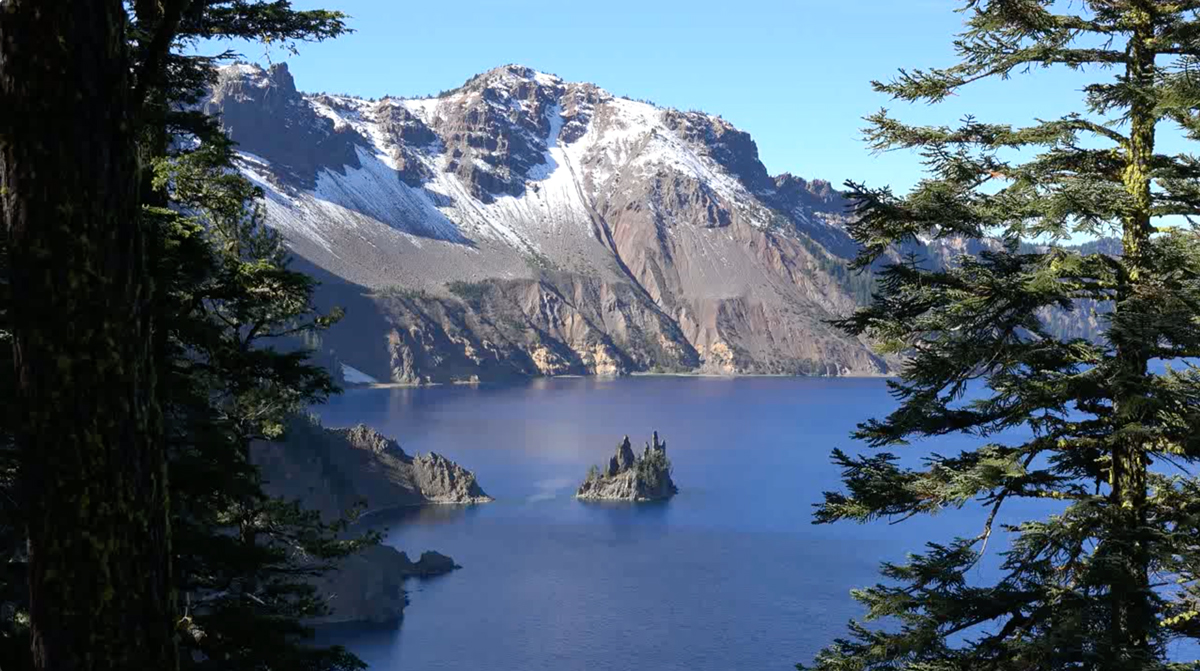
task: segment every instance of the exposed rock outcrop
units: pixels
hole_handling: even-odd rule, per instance
[[[312,619],[309,623],[317,626],[339,624],[386,624],[400,621],[408,601],[403,581],[411,575],[412,563],[404,553],[384,544],[368,547],[341,560],[337,567],[327,572],[313,583],[319,593],[325,597],[329,612],[325,615]]]
[[[435,551],[427,551],[422,553],[417,562],[413,564],[410,573],[415,576],[425,578],[439,576],[460,568],[451,558]]]
[[[250,456],[264,475],[264,488],[270,496],[300,500],[305,508],[318,511],[326,521],[336,520],[352,508],[364,505],[367,512],[399,507],[449,503],[470,504],[491,501],[470,471],[438,454],[409,456],[395,441],[364,425],[329,430],[310,418],[295,418],[289,425],[284,443],[255,443]],[[319,593],[325,596],[331,612],[310,622],[315,625],[358,623],[385,624],[401,620],[407,601],[403,582],[408,578],[429,578],[460,568],[450,557],[426,550],[415,563],[394,547],[375,544],[339,561],[336,567],[313,582]]]
[[[616,452],[604,469],[593,466],[576,493],[576,498],[588,500],[650,501],[667,499],[679,492],[671,477],[671,464],[666,455],[666,444],[655,431],[651,443],[647,443],[641,455],[635,455],[627,435],[618,446]]]
[[[431,551],[424,552],[417,562],[412,562],[406,553],[384,544],[365,548],[361,551],[342,560],[336,568],[323,575],[315,584],[319,593],[325,595],[330,612],[320,617],[312,619],[309,623],[318,626],[340,624],[388,624],[400,621],[408,602],[404,585],[407,578],[429,578],[445,574],[460,568],[450,557]]]
[[[338,125],[328,118],[320,116],[297,89],[286,63],[278,63],[265,70],[243,64],[222,69],[212,96],[202,106],[207,113],[220,113],[222,125],[231,136],[237,138],[240,150],[258,156],[272,156],[275,177],[289,188],[314,188],[316,173],[323,169],[361,168],[355,148],[368,146],[369,142],[352,128]],[[281,127],[289,129],[285,135],[276,131]]]
[[[306,507],[319,511],[325,519],[335,519],[353,507],[364,505],[367,512],[406,506],[433,504],[472,504],[492,501],[482,489],[471,472],[438,454],[411,456],[403,451],[397,442],[364,425],[338,429],[325,428],[310,420],[296,419],[289,425],[286,442],[280,443],[257,443],[252,450],[252,458],[263,474],[266,489],[270,495],[305,501]]]
[[[679,372],[695,369],[700,358],[676,323],[629,283],[610,284],[586,277],[549,275],[541,280],[503,280],[451,284],[448,297],[392,290],[378,293],[377,300],[392,329],[388,332],[389,378],[403,383],[487,382],[546,375],[618,375],[644,370]]]
[[[427,502],[434,503],[456,504],[489,502],[494,500],[485,494],[478,484],[472,472],[436,453],[431,452],[427,454],[414,456],[410,462],[415,483]]]

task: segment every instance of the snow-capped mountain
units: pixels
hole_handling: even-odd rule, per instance
[[[666,109],[612,95],[600,88],[512,65],[487,71],[439,98],[378,100],[298,92],[285,64],[265,70],[248,64],[225,68],[206,105],[239,144],[244,172],[265,190],[268,222],[285,232],[294,252],[324,280],[323,299],[347,305],[347,320],[331,331],[327,343],[346,364],[377,378],[411,382],[483,379],[520,375],[696,370],[747,373],[883,374],[888,365],[859,340],[846,337],[825,322],[852,310],[869,280],[845,272],[854,247],[841,226],[844,201],[827,183],[767,174],[751,137],[715,115]]]

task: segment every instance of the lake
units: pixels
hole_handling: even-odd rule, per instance
[[[376,669],[527,671],[669,669],[790,669],[845,632],[846,620],[861,614],[848,590],[875,582],[878,562],[920,550],[925,540],[979,533],[980,512],[967,510],[902,523],[811,525],[812,504],[839,484],[839,472],[829,461],[830,449],[862,450],[847,436],[856,423],[895,407],[882,379],[637,377],[538,380],[522,386],[352,390],[316,410],[328,427],[364,422],[397,439],[408,453],[436,451],[474,471],[494,503],[473,507],[430,507],[386,518],[387,542],[414,557],[429,548],[451,555],[463,568],[445,577],[408,583],[411,603],[399,628],[343,630],[330,634]],[[571,496],[590,465],[606,463],[625,433],[638,451],[656,429],[666,441],[680,493],[666,504],[601,504],[578,502]],[[939,452],[954,447],[953,441],[939,440]],[[928,446],[901,448],[922,455]]]

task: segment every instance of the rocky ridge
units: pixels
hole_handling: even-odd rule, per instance
[[[362,301],[326,339],[348,365],[382,381],[414,383],[490,380],[539,375],[584,374],[616,375],[639,371],[806,374],[885,374],[890,366],[865,344],[830,327],[826,320],[852,310],[865,282],[844,271],[853,246],[842,227],[844,200],[826,183],[766,172],[752,137],[718,116],[656,107],[520,66],[498,67],[437,98],[368,100],[351,96],[300,93],[285,64],[265,70],[247,64],[226,68],[203,108],[219,117],[240,148],[243,171],[264,189],[268,222],[284,231],[298,257]]]
[[[604,469],[593,466],[577,491],[576,498],[587,500],[605,500],[642,502],[668,499],[679,492],[671,477],[671,464],[666,455],[666,442],[659,439],[658,433],[654,431],[652,443],[647,443],[641,455],[635,455],[627,435],[617,447],[616,452]]]
[[[327,333],[324,345],[351,367],[379,381],[414,384],[485,381],[547,375],[618,375],[637,372],[748,374],[883,375],[893,372],[897,361],[876,355],[868,344],[829,325],[868,299],[874,280],[847,270],[858,248],[846,231],[848,201],[827,182],[766,171],[752,137],[715,114],[662,108],[515,64],[494,68],[435,98],[371,98],[299,91],[285,63],[266,69],[244,64],[225,68],[202,108],[219,118],[239,147],[242,171],[263,188],[268,223],[284,231],[302,266],[323,281],[317,297],[347,307],[347,317]],[[938,266],[1000,243],[924,238],[897,248]],[[1065,326],[1088,327],[1077,314],[1064,320]]]

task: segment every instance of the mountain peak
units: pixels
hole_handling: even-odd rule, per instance
[[[507,64],[496,67],[473,76],[464,83],[457,91],[462,92],[503,91],[527,91],[539,88],[554,88],[562,86],[565,82],[562,78],[519,64]]]
[[[502,379],[505,375],[615,373],[652,369],[727,372],[880,373],[888,367],[860,342],[831,332],[825,320],[852,310],[861,286],[838,269],[856,246],[842,227],[836,193],[826,184],[769,175],[749,134],[711,114],[681,111],[613,95],[591,84],[571,81],[516,63],[479,73],[461,87],[435,97],[374,100],[348,95],[289,93],[288,71],[241,64],[223,73],[206,106],[240,146],[245,174],[263,189],[268,223],[284,231],[295,254],[322,271],[372,289],[403,288],[371,298],[388,316],[366,317],[351,330],[373,341],[372,361],[347,361],[379,379],[440,381]]]
[[[517,80],[533,82],[543,85],[553,85],[563,83],[563,79],[555,75],[543,72],[530,67],[518,64],[506,64],[489,70],[476,77],[489,82],[496,82]]]

